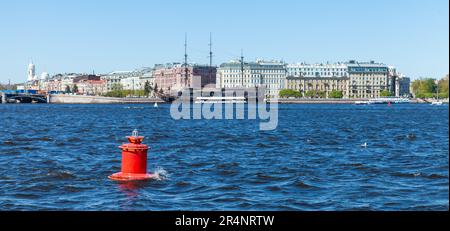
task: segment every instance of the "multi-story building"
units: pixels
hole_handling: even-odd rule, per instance
[[[287,70],[288,76],[297,77],[315,78],[319,78],[324,77],[324,78],[333,77],[348,77],[348,68],[345,63],[325,64],[312,64],[299,63],[295,64],[291,64],[287,65]]]
[[[280,90],[284,88],[286,76],[286,64],[279,61],[270,61],[258,60],[255,62],[246,62],[242,63],[239,61],[232,61],[221,65],[217,72],[216,88],[241,88],[264,87],[266,88],[266,97],[278,97]]]
[[[183,89],[188,88],[202,88],[209,85],[216,85],[216,76],[217,68],[204,65],[200,65],[190,64],[186,67],[185,65],[178,63],[172,63],[174,64],[159,65],[155,65],[153,72],[154,84],[158,89],[163,90],[163,92],[175,94]]]
[[[73,78],[73,81],[72,92],[75,85],[76,85],[78,90],[76,93],[80,94],[89,95],[101,95],[107,92],[106,87],[106,81],[102,79],[101,80],[101,76],[93,75],[89,75],[83,74],[85,75],[80,75]]]
[[[142,86],[145,86],[145,83],[148,82],[150,86],[154,86],[154,83],[153,70],[149,70],[151,71],[146,72],[140,77],[140,81]]]
[[[109,92],[115,90],[124,89],[122,79],[130,79],[131,83],[134,78],[140,79],[138,78],[143,74],[139,71],[115,71],[108,74],[101,76],[101,79],[106,81],[106,90]],[[132,85],[130,85],[131,87],[132,89]],[[139,81],[140,80],[136,81],[139,82]]]
[[[44,83],[44,88],[43,90],[50,92],[54,91],[59,92],[64,92],[68,86],[71,90],[75,84],[74,83],[74,79],[80,75],[74,74],[58,74],[47,80],[46,81],[45,85]]]
[[[123,77],[120,81],[120,84],[123,90],[139,90],[143,89],[144,85],[141,84],[140,76],[132,76],[124,78]]]
[[[411,81],[410,78],[402,75],[400,75],[396,80],[395,87],[396,85],[395,92],[395,96],[398,97],[410,97],[411,95],[410,86]]]
[[[410,78],[406,77],[402,73],[398,72],[396,68],[392,66],[388,67],[390,86],[389,91],[391,92],[392,96],[401,97],[409,97],[410,95]]]
[[[377,63],[373,61],[367,63],[352,61],[346,64],[348,65],[349,85],[347,95],[351,98],[375,98],[381,96],[381,92],[386,91],[391,91],[391,82],[388,65]]]
[[[82,79],[76,83],[78,90],[78,92],[76,93],[87,95],[101,95],[107,93],[106,88],[106,82],[105,80],[97,79],[99,80]]]
[[[318,92],[324,92],[327,99],[329,96],[330,92],[335,91],[341,91],[343,94],[343,98],[348,98],[347,92],[348,87],[348,83],[349,77],[325,77],[327,78],[319,77],[299,77],[289,76],[286,78],[286,82],[285,86],[287,90],[288,89],[295,90],[301,92],[304,97],[307,92],[313,91]]]

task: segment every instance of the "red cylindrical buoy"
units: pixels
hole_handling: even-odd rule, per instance
[[[147,155],[149,147],[146,145],[142,144],[144,137],[138,135],[138,131],[134,129],[132,136],[127,136],[129,143],[118,147],[122,149],[122,161],[121,172],[109,176],[109,179],[113,180],[122,181],[126,181],[147,180],[152,178],[152,174],[147,174]]]

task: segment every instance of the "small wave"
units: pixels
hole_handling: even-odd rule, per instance
[[[265,180],[277,180],[278,178],[268,175],[266,175],[262,173],[257,173],[256,176],[257,174],[257,178]]]
[[[231,170],[223,170],[218,172],[220,173],[218,174],[226,176],[233,175],[234,175],[238,172]]]
[[[270,147],[269,145],[262,143],[258,143],[256,146],[259,148],[263,148]]]
[[[198,162],[199,163],[194,163],[190,164],[190,166],[195,168],[199,167],[203,167],[207,165],[208,165],[208,163],[204,163]]]
[[[405,177],[412,178],[421,177],[431,179],[448,179],[448,176],[443,175],[434,173],[430,174],[425,174],[420,172],[414,173],[408,173],[396,172],[392,175],[399,177]]]
[[[279,187],[277,186],[270,186],[266,187],[267,189],[273,192],[277,192],[283,190]]]
[[[432,174],[425,176],[426,178],[433,179],[448,179],[448,176],[446,176],[438,174]]]
[[[36,194],[22,193],[18,193],[13,196],[20,199],[33,199],[33,200],[41,198],[40,197],[40,196]]]
[[[68,171],[52,171],[47,174],[47,176],[57,179],[63,180],[76,178],[76,177],[72,172]]]
[[[57,142],[56,145],[58,147],[66,146],[66,143],[62,142]]]
[[[413,178],[420,176],[420,173],[402,173],[396,172],[398,173],[394,173],[393,175],[398,177],[402,177]]]
[[[53,141],[53,138],[49,137],[41,137],[36,139],[39,141]]]
[[[70,138],[66,141],[70,143],[73,142],[78,142],[83,141],[79,138],[77,137],[74,137]]]
[[[12,141],[8,140],[6,141],[4,141],[4,145],[9,146],[17,146],[18,144]]]
[[[411,141],[418,139],[417,138],[415,134],[411,133],[407,135],[406,138]]]
[[[242,189],[238,186],[228,185],[227,186],[223,186],[217,189],[219,190],[230,191],[238,190]]]
[[[180,181],[176,183],[176,186],[181,187],[186,187],[190,185],[190,183],[188,182],[182,181]]]
[[[300,182],[296,182],[295,185],[294,183],[295,187],[305,189],[309,189],[314,188],[316,187],[307,184],[301,181],[298,181]]]
[[[33,141],[33,138],[23,137],[19,137],[15,138],[15,141],[24,142],[29,142]]]
[[[124,109],[144,109],[144,107],[124,107]]]
[[[76,192],[80,192],[86,189],[78,187],[75,186],[69,185],[68,185],[69,186],[64,186],[63,190],[67,192],[76,193]]]
[[[350,163],[348,164],[344,164],[344,166],[361,167],[365,166],[361,163]]]
[[[29,146],[25,146],[27,147],[23,147],[22,150],[29,151],[39,150],[40,148],[36,146],[31,147]]]
[[[160,181],[167,180],[168,180],[170,175],[168,173],[164,168],[160,167],[159,167],[154,171],[153,175],[153,179]]]
[[[231,163],[226,163],[218,164],[216,167],[220,169],[227,169],[233,167],[237,167],[240,165],[236,162],[229,162]]]
[[[395,136],[393,140],[396,141],[400,141],[405,139],[405,136],[401,135],[402,136]]]
[[[224,198],[219,198],[213,199],[213,202],[224,203],[230,203],[237,202],[244,203],[248,201],[244,198],[234,197],[226,197]]]
[[[262,173],[257,173],[256,175],[257,179],[261,180],[265,182],[274,181],[281,181],[286,180],[290,177],[277,176],[273,175],[269,175]]]

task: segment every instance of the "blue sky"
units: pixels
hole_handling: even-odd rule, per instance
[[[213,34],[214,63],[218,64],[238,57],[242,48],[247,61],[259,58],[283,60],[287,62],[334,62],[352,59],[363,61],[374,60],[396,66],[400,71],[413,78],[429,76],[439,78],[449,72],[449,0],[366,0],[271,0],[248,1],[238,0],[155,1],[83,0],[74,1],[52,0],[17,0],[0,2],[0,82],[25,82],[27,65],[31,58],[36,65],[38,74],[44,71],[53,74],[63,72],[88,72],[105,73],[116,70],[129,70],[158,63],[182,61],[183,57],[184,32],[188,32],[189,48],[189,62],[208,63],[209,32]]]

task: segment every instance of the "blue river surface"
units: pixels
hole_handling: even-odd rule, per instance
[[[150,105],[8,105],[0,105],[1,132],[0,137],[0,210],[98,210],[105,211],[215,210],[276,210],[313,210],[449,210],[449,105],[435,106],[422,104],[396,105],[279,105],[278,129],[271,131],[259,131],[259,120],[174,120],[170,115],[170,105],[160,105],[159,109]],[[107,176],[120,171],[121,151],[118,147],[136,127],[146,138],[144,143],[150,145],[148,169],[158,175],[158,179],[144,182],[122,183],[109,180]]]

